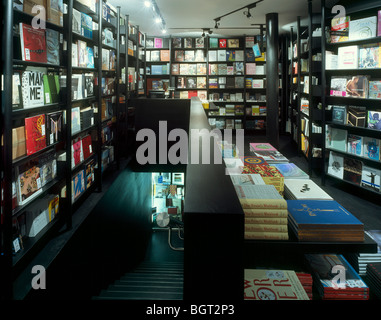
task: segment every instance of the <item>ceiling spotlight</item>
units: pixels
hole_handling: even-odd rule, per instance
[[[247,12],[245,11],[243,12],[245,16],[246,15],[247,18],[250,18],[252,16],[250,12],[250,8],[248,8]]]
[[[151,6],[151,2],[149,1],[144,1],[144,3],[145,7],[149,8]]]
[[[215,21],[215,27],[213,28],[218,29],[218,27],[220,23],[219,24],[220,18],[214,19]]]
[[[159,17],[155,19],[155,22],[158,23],[162,22],[161,17],[160,19]]]
[[[204,30],[201,36],[204,37],[205,37],[205,32]]]
[[[165,29],[166,28],[162,29],[162,33],[164,34],[168,31]]]

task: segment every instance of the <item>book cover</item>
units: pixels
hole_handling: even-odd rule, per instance
[[[83,157],[85,160],[93,154],[92,146],[92,142],[91,135],[87,135],[82,138],[82,143]]]
[[[340,124],[345,124],[346,120],[346,106],[341,106],[336,105],[332,106],[332,122]]]
[[[344,172],[343,179],[350,182],[355,184],[360,185],[362,173],[362,162],[359,160],[346,157],[344,159]]]
[[[291,200],[333,200],[333,198],[321,188],[312,180],[307,178],[307,179],[302,178],[298,179],[292,179],[285,179],[285,197]]]
[[[259,174],[232,174],[230,175],[233,185],[256,185],[260,184],[261,185],[265,185],[265,183],[262,178]]]
[[[347,130],[336,128],[331,127],[331,148],[344,152],[346,152],[347,140]]]
[[[332,152],[330,152],[329,155],[329,160],[327,172],[331,175],[336,177],[340,179],[343,179],[344,171],[344,158],[342,155]]]
[[[81,40],[79,40],[77,41],[78,55],[78,66],[81,67],[87,67],[87,49],[86,51],[87,46],[86,42]],[[104,49],[102,49],[102,62],[103,60],[103,53]]]
[[[47,61],[46,38],[46,34],[44,29],[36,29],[29,25],[24,23],[19,23],[20,32],[20,36],[22,55],[22,61],[28,61],[46,63]]]
[[[95,68],[94,57],[94,52],[93,48],[90,47],[86,47],[87,63],[86,67],[89,68]]]
[[[278,151],[266,150],[262,150],[258,151],[258,150],[253,152],[255,156],[263,157],[269,164],[278,163],[285,163],[289,162],[287,158],[282,154]]]
[[[25,131],[25,127],[23,126],[19,126],[21,127],[13,128],[12,131],[12,160],[20,157],[26,155],[26,144]]]
[[[48,22],[55,24],[59,26],[63,26],[63,1],[61,0],[48,0],[46,1],[47,7],[46,17]]]
[[[80,107],[74,107],[73,109],[72,107],[71,121],[71,125],[72,135],[76,134],[77,133],[81,130],[80,111]]]
[[[61,111],[57,112],[54,112],[46,114],[46,126],[47,144],[50,145],[58,142],[62,140],[63,130],[63,116]]]
[[[219,48],[226,48],[227,46],[227,39],[220,38],[219,40],[218,38],[218,42]]]
[[[60,63],[60,58],[59,51],[60,47],[59,40],[59,32],[51,29],[46,28],[46,41],[47,59],[47,63],[55,65],[59,65]]]
[[[373,190],[373,191],[380,192],[380,185],[381,181],[380,180],[381,174],[381,170],[379,169],[374,168],[367,165],[363,165],[362,167],[361,184],[362,187]]]
[[[377,16],[371,16],[373,17],[369,17],[355,20],[351,20],[349,23],[349,40],[352,41],[376,37],[377,31]]]
[[[88,188],[94,183],[95,179],[95,161],[96,160],[92,159],[85,165],[85,173],[86,189]]]
[[[256,45],[255,43],[252,47],[255,59],[256,58],[261,57],[262,55],[261,51],[260,50],[258,42]]]
[[[42,192],[41,185],[40,170],[38,166],[34,166],[29,168],[19,167],[20,173],[18,176],[17,184],[18,188],[18,204],[23,205],[30,201]]]
[[[310,300],[294,270],[277,270],[255,269],[244,269],[244,300]]]
[[[352,78],[347,81],[346,88],[346,95],[347,97],[366,98],[368,97],[368,87],[369,83],[368,76],[353,76]]]
[[[30,68],[30,70],[27,70],[22,73],[21,86],[22,84],[22,92],[23,106],[26,110],[26,108],[31,108],[38,107],[44,105],[44,83],[43,79],[44,73],[38,69]]]
[[[373,81],[369,81],[369,91],[368,98],[371,99],[381,99],[381,81],[379,80],[371,80]]]
[[[82,12],[81,15],[81,35],[87,38],[92,39],[93,35],[92,36],[93,30],[93,24],[92,17]]]
[[[77,34],[81,35],[81,12],[73,8],[72,17],[72,32]]]
[[[347,96],[346,85],[347,87],[348,78],[346,77],[337,76],[333,76],[331,77],[330,88],[330,95],[333,96],[343,96],[343,97]]]
[[[84,170],[82,170],[78,172],[78,173],[74,175],[72,182],[72,202],[73,202],[78,199],[78,198],[85,190],[85,177]]]
[[[277,149],[273,147],[270,143],[250,143],[249,146],[251,151],[277,151]]]
[[[368,111],[368,117],[367,126],[369,129],[380,130],[381,130],[381,111]]]
[[[361,68],[379,68],[381,67],[380,62],[381,57],[380,52],[380,47],[378,46],[364,46],[359,48],[359,58],[358,67]]]
[[[58,75],[54,75],[50,74],[48,75],[44,74],[43,77],[44,96],[44,100],[45,104],[49,104],[58,103],[60,99],[59,97],[59,93],[60,89],[59,86]]]
[[[363,231],[364,227],[363,223],[335,200],[286,200],[289,216],[298,229],[316,229],[325,230],[341,228],[346,230]]]
[[[285,179],[307,179],[309,178],[308,174],[307,174],[296,165],[293,163],[274,163],[273,166],[275,166]]]
[[[338,50],[338,69],[357,69],[358,67],[358,50],[359,50],[357,45],[353,45],[351,46],[347,46],[339,47]]]
[[[219,38],[209,38],[209,47],[212,48],[218,48],[218,42],[219,44],[218,39]]]
[[[184,50],[175,50],[175,61],[178,62],[184,62]]]
[[[82,142],[80,138],[78,138],[72,142],[72,168],[73,168],[79,164],[84,160],[84,155],[82,146]]]
[[[364,145],[364,157],[370,159],[378,161],[380,160],[380,139],[378,139],[370,137],[364,137],[363,143]]]
[[[193,46],[193,39],[188,37],[186,38],[184,38],[184,48],[192,48]]]
[[[351,126],[360,127],[365,127],[366,115],[366,107],[356,106],[348,106],[347,111],[347,119],[346,124]]]
[[[348,134],[347,143],[347,152],[354,155],[362,157],[363,155],[363,138],[364,137],[353,134]]]
[[[262,165],[268,165],[268,164],[264,158],[255,156],[244,156],[240,158],[242,159],[243,166]]]
[[[51,181],[57,176],[57,164],[56,155],[54,150],[50,150],[52,151],[42,154],[38,159],[38,166],[40,169],[41,186],[43,187],[44,186]]]
[[[36,152],[45,148],[46,146],[46,140],[45,117],[45,113],[40,115],[33,116],[31,117],[25,118],[25,131],[26,141],[27,155],[30,155]]]
[[[193,62],[195,58],[195,51],[193,50],[185,50],[184,53],[184,61],[187,62]]]
[[[349,31],[349,26],[350,18],[351,17],[347,16],[345,17],[333,18],[331,21],[331,30],[330,34],[331,38],[331,43],[341,42],[344,41],[348,41]]]

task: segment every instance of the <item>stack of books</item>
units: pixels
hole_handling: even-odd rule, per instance
[[[284,195],[285,199],[294,200],[305,200],[307,199],[312,200],[333,200],[333,198],[318,186],[315,182],[310,179],[285,179],[284,186]]]
[[[330,254],[306,254],[305,257],[309,266],[310,266],[314,280],[314,284],[322,300],[369,300],[369,288],[358,274],[342,255]]]
[[[345,258],[350,262],[357,272],[362,276],[367,276],[367,265],[371,263],[381,263],[381,230],[370,230],[364,232],[377,243],[377,253],[348,253]]]
[[[286,200],[287,204],[289,224],[290,228],[300,241],[311,241],[340,242],[344,241],[351,242],[364,242],[364,224],[354,216],[337,202],[333,200]]]
[[[313,298],[313,279],[311,274],[303,272],[296,272],[296,274],[299,280],[308,296],[311,301]]]
[[[282,198],[274,186],[263,184],[253,184],[251,185],[235,185],[235,187],[237,194],[245,215],[245,228],[244,237],[245,239],[278,240],[288,240],[288,232],[287,217],[288,213],[286,200]]]
[[[371,290],[375,295],[378,299],[381,299],[381,263],[371,263],[367,265],[367,281]]]
[[[310,300],[294,270],[255,269],[244,269],[244,300]],[[278,284],[282,283],[282,285]]]
[[[284,192],[284,178],[283,176],[275,166],[269,165],[244,165],[242,168],[242,174],[259,174],[262,178],[266,184],[275,186],[281,196],[283,196]]]

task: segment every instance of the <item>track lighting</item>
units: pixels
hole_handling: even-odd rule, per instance
[[[144,3],[145,7],[149,8],[151,6],[151,2],[149,1],[144,1]]]
[[[247,18],[250,18],[252,16],[250,12],[250,11],[249,7],[247,11],[244,11],[244,16],[245,14]]]
[[[218,19],[214,19],[215,23],[215,27],[213,28],[218,29],[218,27],[220,23],[219,24],[220,18],[216,18]]]

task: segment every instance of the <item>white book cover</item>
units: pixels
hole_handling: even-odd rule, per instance
[[[285,189],[285,193],[292,199],[301,200],[333,200],[333,198],[317,185],[313,180],[309,179],[285,179],[284,184]]]
[[[217,50],[210,50],[208,53],[208,61],[211,62],[216,62],[217,60]]]
[[[329,155],[328,174],[329,174],[338,178],[343,179],[344,167],[344,160],[343,156],[340,155],[333,152],[330,152]]]
[[[336,128],[331,128],[331,148],[341,151],[346,152],[347,150],[347,130],[340,129]]]
[[[220,61],[226,61],[226,50],[220,50],[218,51],[217,60]]]
[[[239,174],[235,175],[230,175],[233,185],[242,185],[240,186],[249,185],[265,185],[265,183],[260,174]]]
[[[362,18],[364,19],[351,20],[349,23],[349,41],[359,40],[363,39],[372,38],[377,36],[377,16],[371,16],[373,17]]]
[[[381,170],[365,165],[363,165],[362,169],[361,186],[368,189],[371,189],[377,192],[380,192],[380,182]]]
[[[352,45],[354,46],[349,46],[339,47],[338,50],[338,69],[357,69],[358,67],[358,54],[359,50],[357,45]]]
[[[39,71],[39,69],[30,67],[30,69],[23,72],[21,79],[22,92],[23,108],[32,108],[42,106],[44,105],[44,88],[43,77],[44,73]]]

